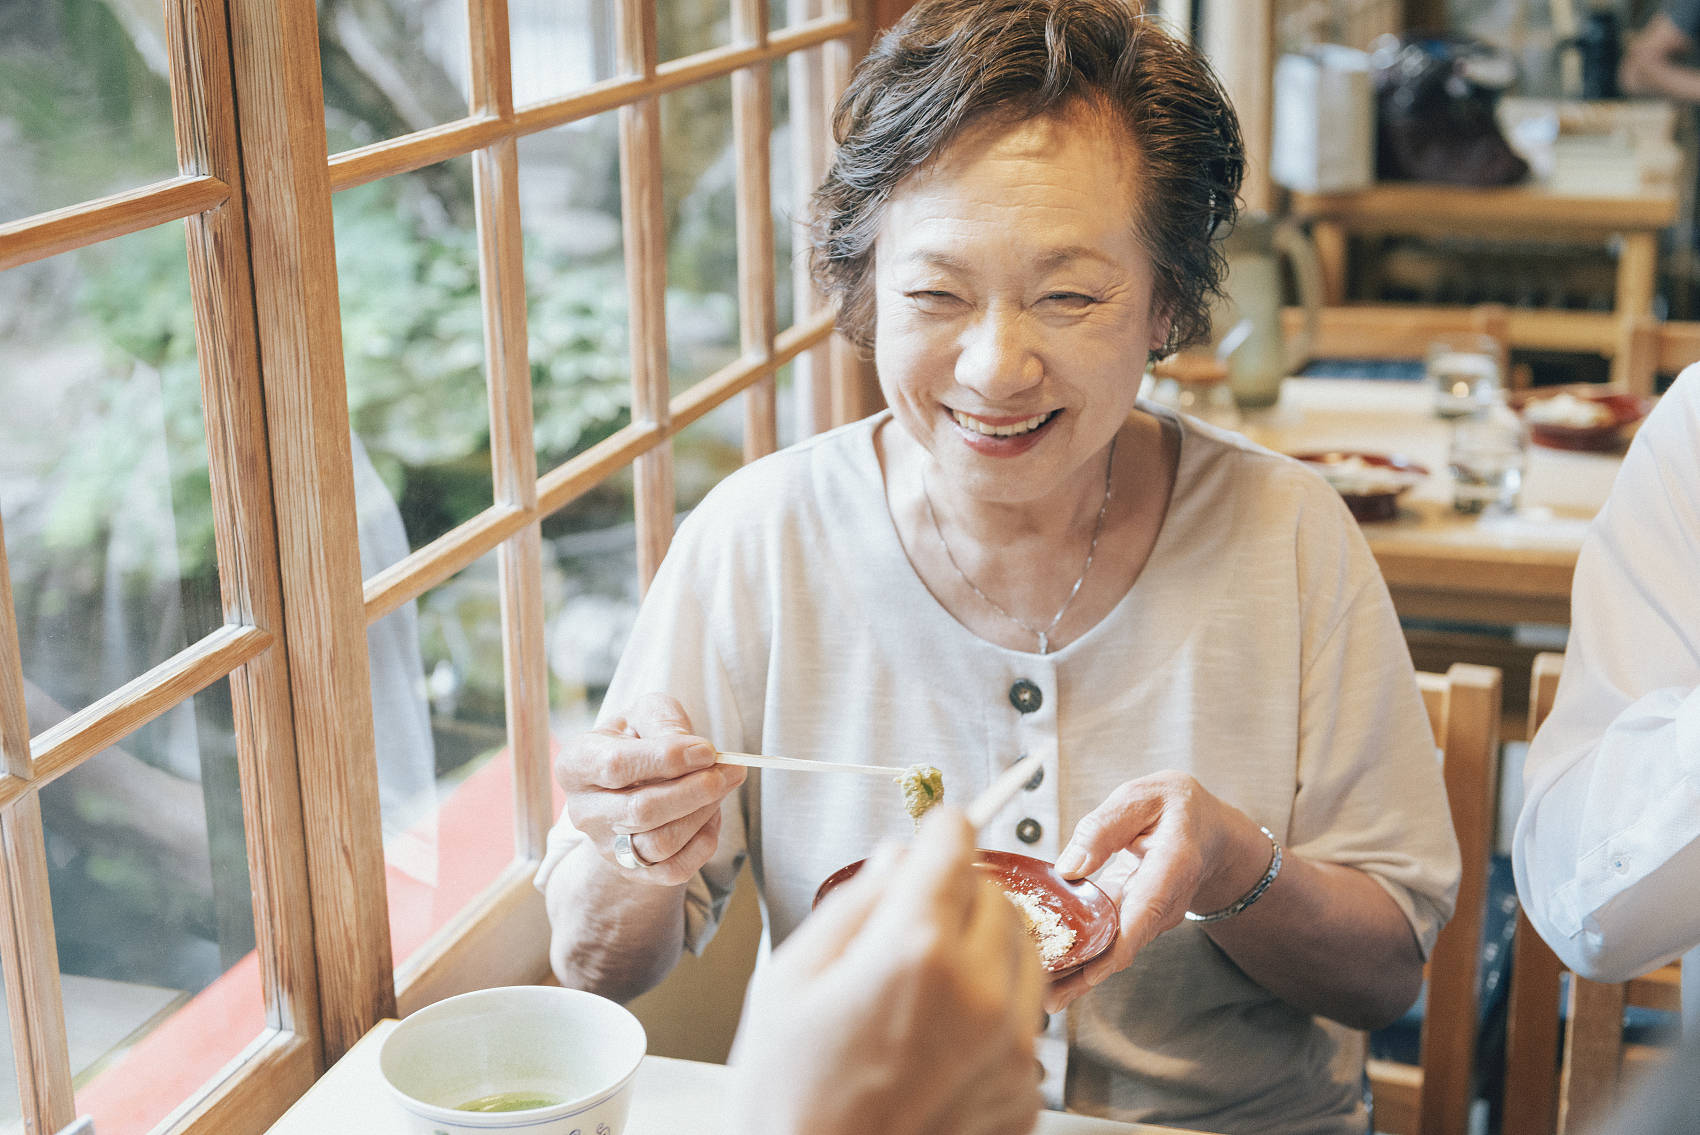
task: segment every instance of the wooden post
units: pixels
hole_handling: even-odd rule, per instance
[[[255,323],[254,286],[247,251],[241,161],[236,142],[226,12],[222,0],[170,0],[166,11],[179,165],[186,172],[210,172],[234,188],[233,197],[219,208],[187,219],[186,232],[202,384],[220,580],[228,619],[269,631],[281,644],[284,622]],[[303,1035],[316,1062],[321,1055],[317,978],[286,651],[275,646],[233,673],[230,686],[237,737],[256,938],[268,1024]]]
[[[625,243],[631,350],[633,420],[668,428],[670,390],[665,317],[666,241],[661,152],[659,94],[650,94],[619,108],[622,217]],[[638,568],[641,586],[647,589],[670,543],[675,502],[671,442],[644,453],[633,466]],[[652,0],[623,0],[619,5],[618,57],[622,74],[653,79],[657,64],[656,16]]]
[[[516,139],[511,133],[473,154],[476,216],[480,262],[494,494],[496,502],[525,511],[531,521],[500,544],[497,554],[504,665],[504,696],[514,775],[516,854],[525,859],[540,859],[553,817],[540,527],[537,509],[537,478]],[[512,125],[514,118],[507,0],[472,0],[468,8],[472,76],[471,111]]]
[[[1238,114],[1246,151],[1246,169],[1241,193],[1247,209],[1267,213],[1274,212],[1277,192],[1270,176],[1275,18],[1275,0],[1204,0],[1202,47],[1221,77]]]
[[[327,1063],[339,1057],[378,1020],[394,1014],[394,997],[364,611],[341,334],[315,6],[310,0],[229,0],[229,19],[250,235],[267,435],[276,494],[278,549],[308,870],[313,896],[313,934],[322,1000],[320,1010]]]
[[[751,461],[778,448],[775,374],[771,362],[777,329],[775,304],[774,237],[771,204],[771,64],[764,60],[735,72],[732,79],[734,142],[736,157],[736,229],[741,353],[766,360],[763,377],[744,394],[744,460]],[[765,49],[767,44],[768,0],[733,0],[734,43]]]

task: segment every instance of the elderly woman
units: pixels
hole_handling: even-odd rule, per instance
[[[642,991],[710,937],[740,864],[750,862],[773,945],[797,929],[822,878],[909,825],[894,787],[867,777],[744,770],[715,764],[717,747],[849,763],[936,764],[951,799],[967,799],[1023,754],[1044,753],[1044,768],[979,836],[984,845],[1055,859],[1069,875],[1093,875],[1120,903],[1121,934],[1112,951],[1047,991],[1048,1024],[1038,1044],[1048,1102],[1086,1112],[1229,1132],[1364,1132],[1360,1030],[1392,1020],[1414,1000],[1426,952],[1450,911],[1458,863],[1434,749],[1400,630],[1374,561],[1335,492],[1299,464],[1136,397],[1145,361],[1202,338],[1223,265],[1212,241],[1233,219],[1242,160],[1235,116],[1205,63],[1120,0],[923,0],[862,62],[836,113],[840,150],[815,202],[813,263],[849,337],[873,349],[889,410],[797,445],[733,474],[684,523],[644,605],[596,730],[568,746],[557,767],[568,805],[541,873],[561,979],[623,997]]]

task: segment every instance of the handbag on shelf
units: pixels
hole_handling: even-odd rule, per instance
[[[1515,66],[1508,53],[1479,41],[1460,37],[1417,35],[1385,38],[1373,55],[1377,110],[1377,174],[1382,179],[1427,181],[1470,186],[1500,186],[1522,181],[1529,173],[1529,164],[1510,147],[1493,112],[1498,98],[1515,81]]]

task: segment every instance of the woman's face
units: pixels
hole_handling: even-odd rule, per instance
[[[1134,148],[1123,130],[1086,108],[1011,124],[987,121],[971,128],[893,191],[875,246],[876,358],[882,389],[898,423],[931,454],[929,483],[938,495],[957,491],[990,503],[1016,504],[1076,493],[1103,474],[1097,456],[1133,408],[1148,351],[1161,344],[1167,329],[1152,315],[1152,261],[1132,228],[1139,182]]]

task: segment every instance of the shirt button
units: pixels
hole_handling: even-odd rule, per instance
[[[1042,705],[1043,697],[1039,687],[1028,679],[1023,678],[1016,681],[1010,688],[1009,699],[1021,714],[1036,712]]]
[[[1038,842],[1042,835],[1042,828],[1038,821],[1031,818],[1024,818],[1016,825],[1016,836],[1022,843],[1031,844]]]
[[[1023,789],[1030,792],[1038,789],[1043,782],[1044,778],[1044,769],[1042,765],[1035,770],[1033,774],[1023,785]]]
[[[1627,860],[1621,855],[1613,857],[1610,864],[1612,869],[1615,873],[1622,874],[1626,872],[1628,868]]]

